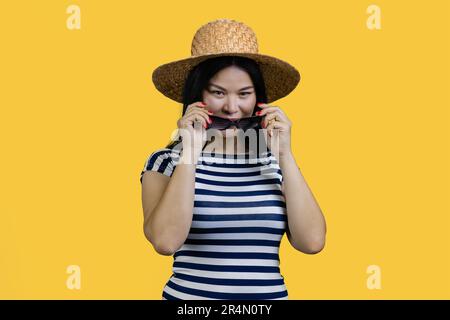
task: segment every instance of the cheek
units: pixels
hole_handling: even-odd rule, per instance
[[[210,111],[215,113],[221,110],[222,108],[222,104],[216,101],[216,99],[211,99],[211,98],[209,99],[204,99],[203,101],[207,104],[206,108]]]
[[[212,110],[211,111],[220,109],[221,108],[221,104],[220,99],[218,99],[207,93],[203,95],[203,100],[207,105],[208,110]]]
[[[249,114],[253,114],[252,113],[256,106],[256,95],[253,94],[250,98],[249,96],[245,104],[245,113]]]

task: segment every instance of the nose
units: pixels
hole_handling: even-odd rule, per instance
[[[223,110],[226,114],[233,115],[239,112],[239,107],[238,103],[235,99],[231,98],[229,98],[223,108]]]

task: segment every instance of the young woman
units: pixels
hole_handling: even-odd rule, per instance
[[[174,256],[173,273],[163,290],[162,299],[288,299],[288,292],[279,268],[279,244],[285,232],[290,242],[298,251],[310,254],[321,251],[325,243],[326,224],[321,211],[299,170],[291,151],[290,137],[292,124],[281,109],[268,103],[290,94],[300,80],[298,70],[281,60],[258,53],[256,37],[249,27],[233,20],[221,19],[202,26],[197,32],[192,43],[192,54],[190,58],[162,65],[153,72],[155,87],[168,97],[183,104],[183,113],[177,124],[180,134],[178,139],[164,148],[154,151],[148,158],[141,173],[144,233],[159,254]],[[207,134],[214,130],[219,133],[210,141]],[[257,132],[247,143],[247,132]]]

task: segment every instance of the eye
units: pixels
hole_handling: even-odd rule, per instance
[[[251,92],[242,92],[241,95],[247,95],[251,94]]]
[[[219,91],[213,91],[211,92],[217,94],[215,93],[220,94],[223,92]]]

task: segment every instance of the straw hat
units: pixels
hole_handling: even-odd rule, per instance
[[[169,98],[178,102],[182,103],[182,96],[185,81],[191,69],[200,62],[213,57],[224,56],[239,56],[251,58],[257,62],[262,73],[266,87],[266,92],[269,103],[279,99],[289,94],[296,87],[300,80],[300,75],[296,68],[286,62],[274,57],[258,53],[258,47],[256,35],[250,27],[238,21],[227,19],[219,19],[210,22],[200,27],[195,34],[191,46],[191,57],[161,65],[154,70],[152,76],[152,80],[156,88],[163,94]]]

